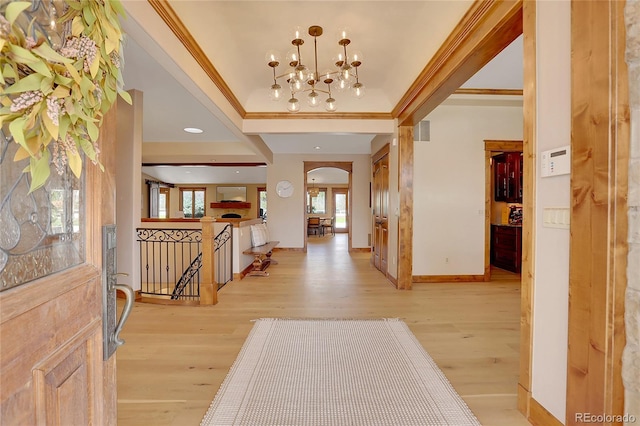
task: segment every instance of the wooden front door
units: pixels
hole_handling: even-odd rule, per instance
[[[103,362],[102,335],[102,224],[115,224],[115,184],[114,178],[115,108],[106,116],[100,135],[101,154],[100,159],[105,168],[104,174],[89,162],[83,173],[84,183],[68,184],[71,180],[65,175],[53,178],[52,184],[29,195],[27,177],[20,172],[23,166],[14,164],[12,155],[8,155],[15,143],[2,137],[0,164],[2,195],[0,242],[0,299],[0,417],[2,424],[13,425],[107,425],[116,423],[115,355]]]
[[[373,169],[373,189],[372,193],[373,213],[373,263],[377,269],[386,274],[388,270],[388,265],[387,261],[388,253],[388,204],[389,188],[389,153],[383,155],[380,159],[374,160]]]

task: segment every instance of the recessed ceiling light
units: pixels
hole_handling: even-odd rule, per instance
[[[187,127],[183,129],[183,130],[188,133],[197,134],[203,133],[203,130],[199,128],[191,127]]]
[[[238,170],[237,169],[235,173],[238,174],[241,172]]]
[[[315,146],[314,149],[319,150],[322,148],[319,146]]]

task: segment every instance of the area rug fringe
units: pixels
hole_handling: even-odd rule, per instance
[[[359,319],[262,318],[257,320],[239,354],[202,421],[201,426],[270,425],[287,426],[480,426],[479,422],[403,321],[397,318]]]

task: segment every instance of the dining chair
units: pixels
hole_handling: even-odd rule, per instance
[[[320,236],[321,228],[321,222],[320,217],[310,217],[308,218],[307,229],[307,234],[310,235],[312,233],[316,235]]]
[[[335,235],[334,220],[333,216],[328,218],[323,218],[322,221],[322,235],[326,235],[325,234],[327,227],[331,233],[331,235]]]

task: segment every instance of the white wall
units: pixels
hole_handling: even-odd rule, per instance
[[[542,227],[542,208],[547,207],[570,207],[570,175],[541,178],[539,161],[542,151],[571,144],[571,42],[571,2],[538,2],[536,6],[537,18],[536,30],[537,66],[537,106],[536,141],[537,145],[536,186],[535,258],[533,320],[532,397],[558,419],[564,422],[566,413],[566,394],[568,319],[569,254],[570,230]]]
[[[424,119],[431,121],[431,141],[414,141],[414,210],[413,233],[413,275],[484,275],[485,225],[485,163],[484,140],[522,140],[523,130],[522,106],[478,106],[440,105]]]
[[[353,162],[351,205],[352,217],[352,244],[354,248],[363,248],[368,247],[368,236],[371,231],[371,223],[369,203],[370,161],[370,155],[315,155],[293,154],[275,154],[273,163],[267,167],[267,186],[268,218],[267,223],[271,239],[280,241],[279,247],[290,248],[303,248],[306,234],[305,221],[304,166],[304,161],[342,161]],[[288,198],[280,198],[275,191],[275,187],[280,180],[287,180],[293,183],[294,187],[293,195]]]
[[[118,98],[117,114],[116,181],[117,271],[130,275],[118,277],[118,282],[129,285],[135,290],[140,290],[140,273],[138,247],[136,240],[136,228],[139,224],[142,206],[140,187],[135,183],[140,181],[141,171],[143,94],[135,89],[130,92],[134,105],[130,105]]]

